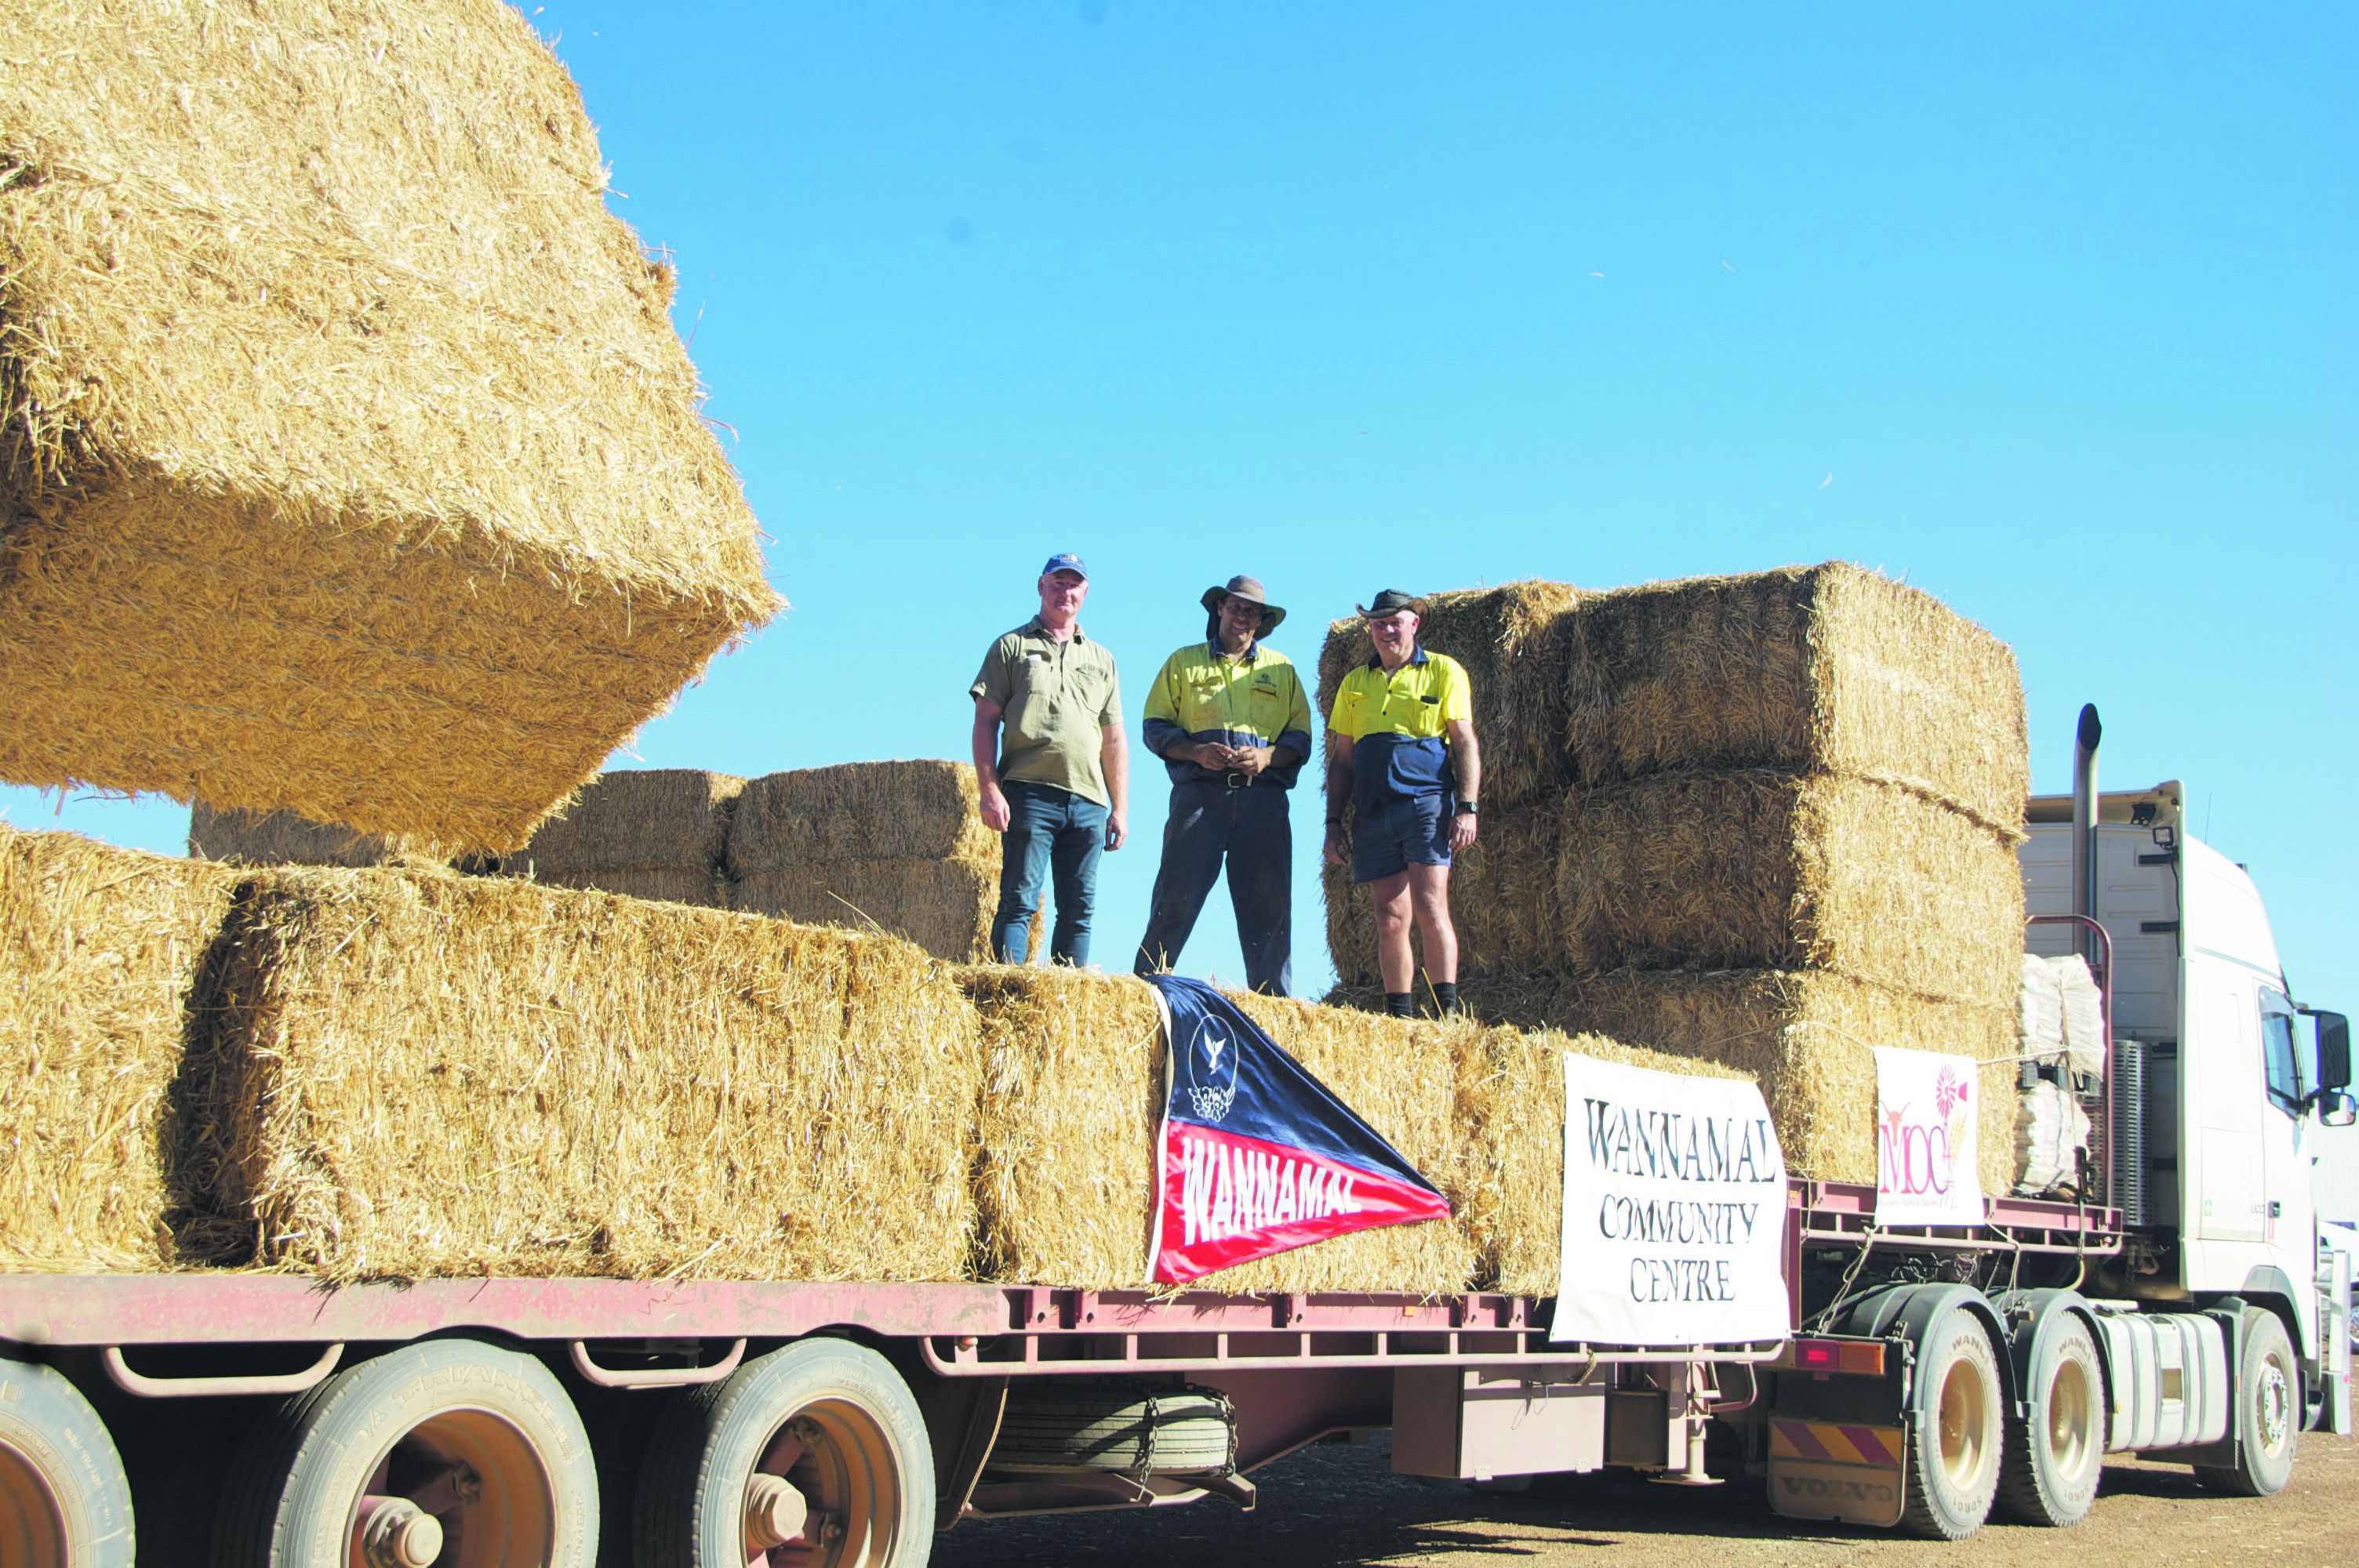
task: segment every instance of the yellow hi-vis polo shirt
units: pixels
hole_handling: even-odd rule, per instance
[[[1266,769],[1256,783],[1289,789],[1312,750],[1310,709],[1298,674],[1287,656],[1256,643],[1243,658],[1232,661],[1208,641],[1180,648],[1168,658],[1151,687],[1144,715],[1145,744],[1159,757],[1177,740],[1262,747],[1287,745],[1298,754],[1295,763]],[[1167,769],[1174,784],[1223,779],[1224,774],[1166,757]]]
[[[1329,716],[1330,732],[1353,740],[1353,802],[1356,811],[1368,812],[1394,798],[1447,793],[1451,787],[1445,726],[1453,721],[1471,721],[1471,684],[1462,666],[1449,655],[1430,654],[1419,644],[1398,670],[1387,675],[1376,654],[1344,676]]]

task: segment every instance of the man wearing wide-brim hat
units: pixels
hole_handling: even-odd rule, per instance
[[[1457,942],[1447,903],[1451,855],[1475,842],[1481,764],[1472,720],[1471,687],[1464,668],[1448,655],[1428,652],[1418,640],[1423,605],[1413,595],[1388,588],[1361,610],[1371,634],[1374,653],[1340,683],[1330,718],[1325,856],[1371,890],[1377,919],[1378,961],[1389,1013],[1410,1017],[1415,1011],[1411,922],[1422,935],[1424,959],[1439,1011],[1457,1013]]]
[[[1180,647],[1167,659],[1150,688],[1145,712],[1145,744],[1166,762],[1172,784],[1171,805],[1147,927],[1134,966],[1141,976],[1168,970],[1176,963],[1212,886],[1225,868],[1250,989],[1285,996],[1290,988],[1291,790],[1312,748],[1310,708],[1299,677],[1288,657],[1262,644],[1285,616],[1256,578],[1238,576],[1205,590],[1200,600],[1208,613],[1204,640]]]

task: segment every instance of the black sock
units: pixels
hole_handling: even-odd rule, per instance
[[[1414,992],[1386,992],[1386,1011],[1387,1015],[1399,1018],[1412,1018],[1416,1017]]]
[[[1453,981],[1448,982],[1433,982],[1432,989],[1440,1015],[1444,1017],[1456,1016],[1461,1011],[1457,984]]]

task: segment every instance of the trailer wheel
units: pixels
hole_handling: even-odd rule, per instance
[[[216,1568],[303,1568],[348,1563],[360,1568],[592,1568],[598,1538],[597,1485],[587,1436],[566,1392],[546,1368],[529,1356],[462,1338],[413,1343],[339,1373],[259,1422],[232,1467],[214,1535]]]
[[[1942,1314],[1927,1327],[1918,1346],[1908,1442],[1907,1491],[1903,1524],[1912,1534],[1955,1541],[1975,1533],[1989,1514],[1998,1485],[2004,1411],[1996,1355],[1980,1321],[1970,1311],[1953,1310]]]
[[[129,1483],[116,1449],[99,1416],[69,1380],[48,1366],[0,1358],[0,1563],[27,1568],[130,1568],[134,1561],[134,1530]]]
[[[2007,1420],[1997,1505],[2000,1515],[2018,1522],[2060,1528],[2079,1523],[2093,1505],[2103,1466],[2103,1376],[2094,1340],[2081,1317],[2067,1313],[2053,1319],[2030,1368],[2027,1420]]]
[[[2235,1405],[2232,1415],[2239,1433],[2240,1463],[2227,1466],[2195,1465],[2197,1479],[2211,1489],[2248,1497],[2272,1496],[2285,1487],[2292,1473],[2302,1411],[2301,1372],[2281,1320],[2266,1308],[2247,1306],[2244,1314]]]
[[[658,1426],[640,1476],[634,1521],[634,1560],[638,1568],[743,1568],[766,1562],[804,1568],[919,1568],[930,1552],[936,1498],[932,1454],[923,1418],[904,1381],[882,1356],[843,1340],[810,1338],[748,1362],[728,1379],[679,1395]]]

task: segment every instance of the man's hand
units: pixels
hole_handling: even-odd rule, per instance
[[[1126,811],[1115,810],[1110,812],[1106,827],[1105,849],[1110,851],[1121,849],[1127,838]]]
[[[1337,866],[1347,865],[1350,847],[1349,838],[1345,827],[1340,823],[1331,823],[1325,827],[1324,856],[1327,861]]]
[[[980,806],[982,818],[988,828],[996,833],[1006,833],[1011,823],[1011,808],[1004,793],[996,782],[984,782],[980,788]]]
[[[1207,741],[1198,743],[1193,747],[1192,759],[1198,766],[1212,772],[1226,772],[1236,766],[1234,750],[1222,743]]]
[[[1475,814],[1462,810],[1454,813],[1450,832],[1451,845],[1453,851],[1462,851],[1476,841],[1479,819]]]
[[[1270,764],[1273,748],[1245,745],[1229,749],[1231,770],[1240,773],[1250,778],[1262,773]]]

